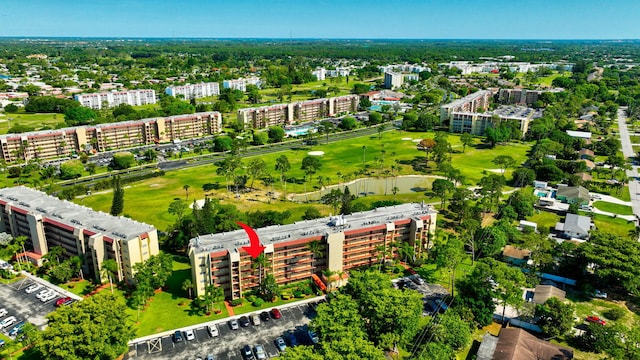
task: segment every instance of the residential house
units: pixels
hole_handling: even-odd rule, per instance
[[[584,205],[588,205],[590,199],[590,195],[588,190],[581,186],[575,186],[559,185],[556,194],[556,199],[565,203],[572,204]]]
[[[496,337],[488,333],[484,337],[476,356],[476,360],[568,360],[573,359],[573,349],[560,346],[538,338],[519,328],[502,328],[498,337]]]
[[[531,251],[526,249],[520,249],[510,245],[506,245],[504,248],[502,253],[504,261],[510,264],[516,265],[517,266],[521,265],[526,264],[529,259],[531,255]]]
[[[592,160],[595,156],[594,152],[591,150],[582,148],[578,153],[579,155],[579,159],[581,159]]]
[[[592,171],[595,167],[595,165],[593,161],[586,159],[581,159],[583,160],[578,160],[585,163],[585,167],[587,171]]]
[[[525,228],[529,228],[533,230],[535,233],[537,230],[537,223],[523,220],[520,220],[519,225],[520,228],[524,230]]]
[[[561,300],[565,300],[566,292],[552,285],[537,285],[534,290],[533,303],[538,304],[544,304],[550,297],[555,297]]]
[[[587,181],[592,181],[593,179],[593,177],[589,174],[584,172],[580,172],[580,173],[573,174],[576,176],[582,181],[584,182]]]
[[[568,238],[587,239],[589,236],[589,231],[595,228],[595,226],[591,221],[590,217],[567,213],[564,223],[558,222],[555,227],[556,231]]]

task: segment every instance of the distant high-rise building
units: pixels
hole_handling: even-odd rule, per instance
[[[393,89],[398,88],[402,86],[404,81],[404,77],[402,73],[392,72],[385,72],[384,77],[384,87],[388,89]]]
[[[262,83],[259,77],[249,77],[247,78],[241,78],[230,80],[223,80],[223,87],[242,91],[246,93],[246,85],[254,85],[260,88]]]
[[[110,92],[77,94],[73,97],[83,106],[98,110],[106,107],[107,108],[115,107],[121,104],[127,104],[133,106],[152,104],[156,104],[156,95],[155,90],[147,89],[139,89],[141,90],[118,91]]]
[[[175,86],[170,86],[166,88],[165,93],[171,96],[176,97],[181,96],[187,100],[206,97],[211,96],[216,96],[220,94],[219,84],[216,82],[211,82],[207,83],[189,84]]]

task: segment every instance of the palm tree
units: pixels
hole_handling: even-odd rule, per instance
[[[191,279],[188,278],[184,280],[184,281],[182,284],[182,290],[184,291],[188,291],[188,295],[190,299],[192,296],[193,283],[192,283]]]
[[[364,145],[362,146],[363,154],[363,167],[365,166],[366,160],[366,145]]]
[[[188,201],[188,191],[190,187],[190,185],[186,184],[184,185],[183,186],[184,191],[185,189],[186,195],[186,199],[184,200]]]
[[[103,273],[109,280],[111,291],[113,294],[113,282],[112,278],[118,271],[118,265],[115,259],[106,259],[102,264],[102,269]]]
[[[324,246],[321,242],[317,240],[313,240],[307,244],[306,249],[307,251],[311,252],[312,258],[312,266],[314,266],[315,258],[323,255],[324,247]]]
[[[263,268],[267,266],[269,266],[269,260],[263,253],[256,257],[253,261],[251,266],[253,270],[254,269],[258,268],[259,274],[258,273],[259,279],[259,283],[262,283]]]

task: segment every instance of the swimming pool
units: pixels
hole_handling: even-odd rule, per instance
[[[301,136],[306,135],[309,131],[314,132],[316,132],[316,129],[312,127],[308,126],[303,126],[305,127],[293,128],[295,129],[285,130],[286,137],[287,136],[292,136],[290,137]]]

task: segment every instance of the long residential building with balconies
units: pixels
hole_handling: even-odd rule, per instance
[[[211,96],[215,96],[220,95],[219,83],[215,82],[210,82],[208,83],[189,84],[170,86],[165,89],[165,93],[171,96],[176,97],[181,96],[187,100],[206,97]]]
[[[266,128],[273,126],[284,126],[291,125],[297,122],[303,123],[338,114],[353,112],[357,111],[359,100],[358,95],[347,95],[337,97],[316,99],[286,104],[279,104],[259,107],[238,109],[237,114],[238,122],[242,124],[246,127],[257,129]]]
[[[45,255],[54,247],[61,246],[64,250],[61,260],[77,256],[82,258],[82,271],[85,278],[101,279],[102,263],[108,259],[114,259],[119,267],[116,274],[117,281],[125,281],[130,284],[134,283],[134,265],[145,261],[159,252],[157,233],[155,227],[123,217],[116,217],[48,195],[43,192],[20,186],[0,189],[0,232],[6,232],[15,237],[26,236],[25,249],[39,256]]]
[[[493,92],[489,90],[481,90],[468,95],[460,99],[458,99],[450,103],[442,105],[440,109],[440,117],[441,121],[445,121],[455,112],[466,112],[479,113],[488,110],[490,102],[493,96]]]
[[[182,139],[189,139],[218,133],[222,131],[222,119],[219,112],[205,112],[199,113],[112,123],[40,131],[17,134],[0,135],[0,158],[8,163],[41,159],[49,159],[68,156],[74,153],[85,152],[97,152],[127,148]]]
[[[149,89],[138,89],[140,90],[116,91],[111,92],[91,93],[77,94],[73,97],[83,106],[98,110],[105,107],[108,108],[115,107],[121,104],[127,104],[133,106],[152,104],[156,104],[156,95],[155,90]]]
[[[303,221],[292,224],[266,227],[255,230],[265,248],[264,252],[269,264],[262,268],[263,274],[259,274],[260,268],[252,266],[253,258],[241,247],[249,245],[248,236],[243,230],[200,236],[190,240],[189,253],[192,270],[192,278],[196,296],[204,295],[206,285],[220,286],[224,290],[226,299],[236,299],[242,297],[243,293],[256,287],[261,277],[268,273],[272,274],[280,285],[310,278],[327,270],[338,273],[363,266],[369,266],[386,260],[380,256],[398,257],[397,249],[400,244],[405,243],[412,247],[415,255],[420,256],[430,249],[436,226],[436,211],[426,204],[409,203],[357,213]]]

